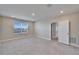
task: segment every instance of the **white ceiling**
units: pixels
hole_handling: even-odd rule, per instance
[[[1,5],[0,6],[0,15],[7,16],[12,16],[17,18],[21,18],[27,20],[34,20],[32,21],[45,20],[43,21],[54,19],[52,18],[59,15],[63,15],[59,13],[61,12],[59,11],[63,10],[65,12],[63,14],[71,13],[79,10],[79,5],[76,4],[72,5],[68,4],[70,5],[66,4],[67,5],[61,4],[52,4],[52,7],[50,4],[48,8],[48,5],[44,4],[17,4],[11,5],[13,4],[9,4],[5,5],[7,4],[3,4]],[[35,13],[35,16],[32,16],[32,13]]]

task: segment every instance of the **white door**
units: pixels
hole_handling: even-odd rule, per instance
[[[69,44],[69,21],[67,20],[63,21],[58,22],[58,41],[65,44]]]

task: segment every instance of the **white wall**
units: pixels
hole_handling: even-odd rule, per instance
[[[69,20],[70,22],[70,34],[71,32],[70,36],[73,37],[75,37],[79,42],[79,13],[71,13],[73,14],[68,14],[63,16],[55,17],[57,18],[50,20],[52,21],[46,22],[48,21],[42,21],[36,22],[35,27],[37,36],[45,38],[49,40],[51,39],[51,23],[60,21],[65,20]]]
[[[51,30],[49,22],[43,21],[45,22],[41,21],[39,21],[35,23],[36,35],[36,36],[44,39],[51,40],[50,34],[51,36],[50,32]]]

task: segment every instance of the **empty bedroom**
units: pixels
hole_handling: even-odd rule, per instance
[[[0,4],[0,55],[79,55],[79,4]]]

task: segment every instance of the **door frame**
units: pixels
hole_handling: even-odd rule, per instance
[[[71,31],[70,26],[71,28],[70,20],[69,22],[69,44],[70,46],[70,41]],[[53,23],[57,23],[57,25],[59,21],[55,21],[57,22],[52,22],[51,25],[51,41],[52,39],[52,25]],[[58,39],[59,39],[59,38],[58,37]]]
[[[51,40],[53,40],[52,37],[52,24],[54,23],[58,24],[58,22],[52,22],[51,25]]]

